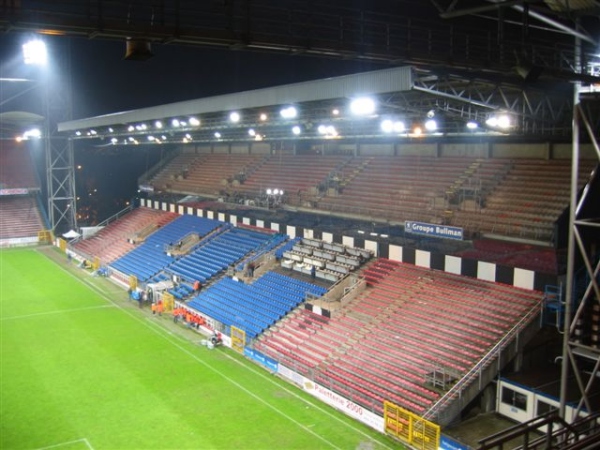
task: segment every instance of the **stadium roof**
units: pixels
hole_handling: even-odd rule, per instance
[[[59,132],[66,133],[74,139],[99,139],[116,145],[137,144],[267,141],[293,139],[378,139],[392,136],[411,138],[426,136],[499,135],[540,135],[544,133],[566,135],[570,132],[570,114],[571,89],[563,87],[539,83],[525,92],[522,85],[469,79],[454,75],[445,75],[406,66],[298,83],[167,104],[64,122],[58,125]],[[350,109],[354,100],[366,98],[374,103],[372,111],[357,114]],[[296,113],[284,118],[282,110],[293,107]]]

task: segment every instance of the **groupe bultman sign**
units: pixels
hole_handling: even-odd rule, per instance
[[[432,237],[449,239],[462,240],[464,235],[463,228],[418,222],[406,221],[405,224],[405,232],[415,234]]]

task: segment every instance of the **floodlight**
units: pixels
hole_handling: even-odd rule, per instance
[[[431,118],[435,117],[435,111],[432,109],[427,112],[426,116],[431,119]]]
[[[326,134],[327,131],[327,127],[324,125],[319,125],[317,129],[318,133],[321,134]]]
[[[128,127],[128,131],[131,132],[135,130],[133,129],[135,129],[133,125],[131,125]]]
[[[134,140],[134,138],[130,136],[129,138],[128,136],[128,140],[131,142],[135,141]]]
[[[279,195],[279,188],[278,190],[277,188],[273,190],[273,195]]]
[[[97,135],[97,134],[96,130],[92,129],[90,131],[91,136],[92,135]]]
[[[261,113],[259,117],[260,120],[262,121],[266,121],[268,118],[267,114],[263,113]]]
[[[497,120],[497,126],[500,128],[505,129],[510,127],[510,119],[508,115],[504,114],[502,115],[500,115]]]
[[[26,43],[22,46],[23,52],[24,63],[28,65],[45,65],[47,62],[47,51],[45,43],[41,40],[35,39]]]
[[[163,123],[161,121],[157,120],[154,125],[155,125],[156,130],[157,129],[162,129],[163,127]]]
[[[470,130],[474,130],[478,128],[478,124],[477,123],[473,121],[469,121],[466,125],[466,127]]]
[[[237,112],[232,112],[231,114],[230,112],[229,118],[231,122],[236,123],[240,121],[240,114]]]
[[[393,131],[394,125],[392,120],[386,119],[387,120],[383,120],[380,125],[381,130],[385,133],[390,133]]]
[[[405,132],[406,128],[404,122],[400,121],[397,121],[393,123],[393,131],[397,133],[401,133]]]
[[[179,127],[180,125],[180,121],[178,119],[174,119],[171,121],[171,125],[174,127]]]
[[[81,134],[81,131],[76,131],[76,136],[81,136],[82,132]]]
[[[35,128],[28,130],[23,133],[23,140],[26,140],[34,138],[38,139],[41,138],[41,133],[40,129],[36,128]]]
[[[270,188],[266,190],[266,194],[269,195],[273,194],[272,193],[272,191]]]
[[[187,139],[192,139],[191,135],[188,133],[186,133],[185,136]]]
[[[335,116],[339,115],[340,112],[339,109],[335,108],[337,109],[333,109],[332,112],[332,114]]]
[[[255,130],[251,128],[251,129],[248,130],[248,134],[253,137],[257,134],[256,133]]]
[[[358,115],[368,115],[374,113],[376,107],[375,102],[372,98],[366,97],[361,97],[353,100],[350,105],[350,109],[353,114]]]
[[[201,121],[194,117],[191,117],[188,121],[188,123],[192,126],[199,126]]]
[[[280,111],[281,116],[285,119],[292,119],[296,117],[297,117],[297,111],[295,107],[291,106],[284,108]]]
[[[152,141],[151,142],[155,140],[155,137],[151,135],[147,136],[148,141]]]
[[[422,134],[422,129],[418,126],[414,128],[413,132],[415,136],[421,136]]]
[[[221,134],[221,133],[217,131],[217,132],[214,133],[215,138],[220,139],[222,135]]]
[[[119,140],[115,137],[112,137],[114,138],[111,138],[111,142],[114,146],[118,141]],[[80,168],[79,166],[78,168]]]
[[[168,140],[166,139],[168,138],[164,135],[161,135],[161,139],[164,141]]]
[[[115,130],[111,127],[109,127],[108,130],[109,133],[113,133],[114,131]]]
[[[424,125],[426,130],[432,132],[437,130],[437,123],[434,119],[430,119],[426,121]]]
[[[294,135],[298,135],[301,134],[301,130],[300,126],[296,126],[298,125],[292,127],[292,132]]]
[[[486,125],[490,126],[491,127],[497,127],[498,125],[498,120],[496,116],[491,116],[486,119]]]

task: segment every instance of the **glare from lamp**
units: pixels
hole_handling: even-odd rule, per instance
[[[240,120],[240,114],[237,112],[231,112],[229,116],[230,121],[234,123],[238,123]]]
[[[375,102],[372,98],[366,97],[361,97],[353,100],[350,105],[350,109],[353,114],[358,115],[369,115],[374,113],[376,108]]]
[[[295,135],[299,135],[301,134],[301,130],[300,126],[296,126],[298,125],[292,127],[292,133]]]
[[[272,191],[270,188],[266,190],[266,194],[268,195],[272,195]]]
[[[382,121],[380,126],[381,130],[385,133],[390,133],[393,131],[394,127],[393,121],[388,119]]]
[[[27,65],[37,65],[42,66],[47,64],[47,50],[44,41],[38,39],[34,39],[22,45],[24,63]]]
[[[491,127],[497,127],[498,125],[498,120],[496,116],[491,116],[486,119],[486,125],[490,126]]]
[[[111,142],[113,145],[117,145],[116,144],[118,141],[119,140],[115,137],[114,137],[112,139],[111,137]]]
[[[255,130],[251,128],[251,129],[248,130],[248,134],[252,137],[256,136],[256,132]]]
[[[283,108],[280,112],[282,118],[287,119],[292,119],[297,117],[297,109],[292,106],[288,106],[290,107]]]
[[[466,125],[467,129],[472,130],[476,130],[478,128],[478,124],[477,123],[473,121],[468,121]]]
[[[180,121],[178,119],[174,119],[171,121],[171,125],[174,127],[179,127],[180,125]]]
[[[217,131],[217,132],[214,133],[215,138],[220,139],[222,137],[221,133]]]
[[[23,140],[28,140],[33,138],[37,139],[41,138],[41,130],[37,128],[33,128],[33,129],[28,130],[23,133]]]
[[[162,129],[163,127],[163,123],[161,121],[157,120],[154,125],[155,125],[156,130],[157,129]]]
[[[430,119],[425,122],[425,129],[428,131],[432,132],[437,130],[437,123],[434,119]]]
[[[261,113],[259,117],[260,121],[266,121],[268,118],[267,114],[263,113]]]
[[[510,119],[508,115],[502,114],[504,115],[500,115],[498,118],[497,126],[502,129],[506,129],[510,127]]]
[[[194,117],[191,117],[188,121],[189,125],[192,126],[199,126],[200,124],[200,120]]]
[[[397,133],[402,133],[404,132],[406,128],[404,122],[400,121],[397,121],[393,123],[393,131]]]
[[[332,112],[332,114],[335,116],[339,115],[340,112],[339,109],[335,108],[337,109],[333,109]]]

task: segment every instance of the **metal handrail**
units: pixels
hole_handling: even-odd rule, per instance
[[[518,323],[495,345],[490,350],[485,356],[458,381],[430,408],[423,415],[424,418],[429,419],[433,418],[441,409],[452,401],[455,395],[463,390],[466,386],[472,382],[475,376],[479,374],[482,368],[489,362],[498,356],[500,352],[510,344],[516,334],[524,329],[526,325],[532,322],[534,317],[539,313],[539,305],[536,304],[526,313],[524,317],[520,319]]]

